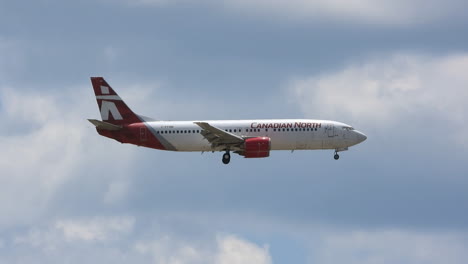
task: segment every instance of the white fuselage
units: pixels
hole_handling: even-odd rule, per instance
[[[230,133],[243,137],[269,137],[271,140],[271,150],[294,150],[317,149],[329,149],[344,150],[365,140],[366,136],[360,132],[355,130],[350,126],[339,122],[323,120],[299,119],[269,119],[265,120],[236,120],[202,121]],[[201,128],[193,122],[199,121],[151,121],[146,123],[152,133],[166,144],[172,147],[167,150],[180,151],[221,151],[222,149],[213,148],[211,143],[200,134]]]

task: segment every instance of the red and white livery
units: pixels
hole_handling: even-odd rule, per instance
[[[338,152],[348,150],[348,147],[361,143],[367,138],[364,134],[343,123],[324,120],[298,119],[239,120],[177,121],[157,121],[135,114],[102,77],[90,77],[94,89],[102,120],[88,119],[95,126],[98,133],[103,136],[114,139],[120,142],[162,150],[191,152],[220,151],[224,152],[222,159],[224,164],[229,164],[231,151],[247,158],[260,158],[269,157],[271,150],[304,150],[327,149],[334,150],[334,159],[339,160]]]

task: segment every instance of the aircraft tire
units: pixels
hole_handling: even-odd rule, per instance
[[[225,152],[227,153],[223,154],[222,161],[224,164],[229,164],[230,160],[230,154],[229,152]]]

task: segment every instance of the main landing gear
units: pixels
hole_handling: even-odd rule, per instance
[[[229,164],[230,160],[230,154],[229,150],[227,151],[225,151],[227,152],[223,154],[222,158],[222,162],[225,164]]]
[[[336,160],[340,159],[339,158],[338,152],[336,151],[335,150],[334,159]]]

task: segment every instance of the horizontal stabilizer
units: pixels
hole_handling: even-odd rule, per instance
[[[96,128],[104,130],[114,131],[121,130],[122,128],[121,126],[115,125],[105,122],[93,119],[88,119],[88,121],[92,123],[92,124],[96,126]]]

